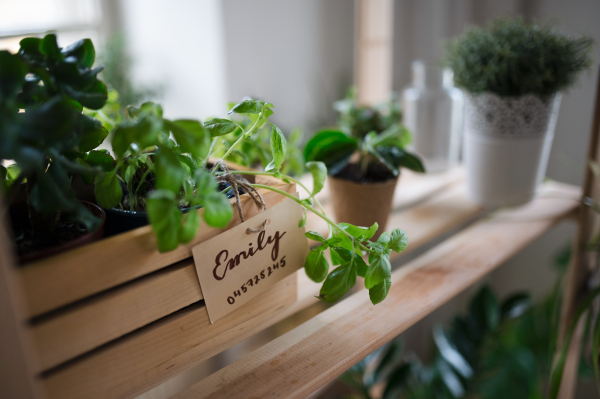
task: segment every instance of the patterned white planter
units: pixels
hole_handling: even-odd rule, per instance
[[[560,93],[554,95],[545,101],[534,95],[526,95],[518,97],[500,97],[490,92],[477,95],[466,95],[464,147],[463,154],[467,172],[467,195],[470,200],[483,205],[500,206],[521,204],[533,200],[537,188],[544,178],[550,152],[561,99]]]

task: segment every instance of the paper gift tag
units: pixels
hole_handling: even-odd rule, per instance
[[[219,235],[196,246],[192,250],[196,269],[209,317],[212,323],[241,306],[268,289],[303,266],[309,250],[304,228],[298,228],[298,221],[301,216],[301,206],[287,197],[285,200],[235,227]],[[269,220],[263,231],[246,233],[248,228],[258,228],[265,220]]]

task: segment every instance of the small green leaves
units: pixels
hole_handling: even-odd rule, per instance
[[[163,189],[171,191],[175,194],[179,193],[185,174],[180,162],[174,153],[169,148],[161,148],[155,157],[156,165],[156,189]]]
[[[354,225],[347,223],[339,223],[338,225],[352,236],[360,241],[365,241],[370,239],[376,232],[378,228],[378,224],[374,223],[370,228],[354,226]]]
[[[261,112],[266,108],[273,105],[263,101],[250,99],[249,100],[245,100],[235,105],[228,113],[229,114],[235,113],[242,114],[257,114]]]
[[[207,224],[212,227],[221,228],[226,227],[233,216],[233,208],[225,195],[217,192],[211,192],[204,197],[203,204],[205,208],[204,218]]]
[[[120,203],[122,196],[122,189],[117,178],[115,169],[112,172],[104,173],[97,176],[95,182],[94,195],[99,205],[107,209],[115,207]]]
[[[227,119],[213,118],[205,121],[204,126],[206,130],[210,133],[211,138],[212,138],[232,133],[238,129],[242,129],[238,124]]]
[[[319,233],[314,231],[309,231],[305,233],[305,236],[310,239],[316,241],[323,243],[326,243],[326,239]]]
[[[337,268],[328,275],[320,291],[319,299],[329,303],[335,302],[347,294],[356,283],[357,272],[355,264],[349,263]]]
[[[313,179],[313,189],[311,194],[314,196],[321,191],[324,186],[325,181],[327,177],[327,168],[323,162],[317,161],[311,161],[306,163],[306,167],[312,175]]]
[[[157,238],[157,247],[160,252],[166,252],[175,249],[179,244],[180,233],[182,217],[182,213],[178,206],[178,202],[174,193],[167,190],[155,190],[149,196],[147,203],[147,207],[148,217]],[[189,231],[184,231],[180,234],[184,238],[189,238]]]
[[[323,253],[327,246],[322,245],[311,250],[308,255],[305,261],[304,267],[308,277],[313,281],[318,282],[322,282],[326,278],[329,268],[329,264],[325,257]]]
[[[387,278],[391,277],[391,265],[389,259],[389,255],[385,254],[375,254],[371,253],[369,257],[369,262],[370,264],[367,270],[365,278],[365,288],[370,289],[383,282]]]
[[[388,243],[387,248],[399,253],[406,249],[408,245],[408,237],[405,232],[399,229],[394,229],[391,233],[390,239]]]
[[[287,142],[285,137],[280,129],[276,125],[271,124],[272,130],[270,141],[271,149],[272,150],[274,167],[277,170],[279,170],[284,162],[287,150]]]
[[[371,302],[375,305],[383,301],[387,297],[389,290],[391,286],[391,277],[385,277],[383,281],[373,287],[369,289],[369,294]]]
[[[195,209],[191,209],[190,211],[183,216],[183,222],[180,226],[179,231],[179,236],[178,238],[180,243],[188,243],[194,238],[197,231],[200,225],[200,217],[198,213]]]

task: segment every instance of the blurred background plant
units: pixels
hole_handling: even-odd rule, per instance
[[[592,64],[593,39],[589,37],[571,37],[557,30],[550,25],[542,25],[534,23],[527,23],[520,18],[502,18],[493,21],[488,28],[472,27],[461,36],[447,44],[444,64],[454,71],[454,81],[456,86],[472,93],[492,92],[501,96],[518,96],[526,94],[533,94],[545,98],[572,85],[580,72],[589,68]]]

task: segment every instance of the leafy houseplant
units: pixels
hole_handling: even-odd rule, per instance
[[[433,360],[424,364],[415,356],[403,355],[400,341],[395,341],[372,354],[348,370],[340,379],[356,393],[351,397],[368,399],[375,398],[389,399],[394,398],[447,399],[476,397],[484,399],[505,398],[524,399],[544,397],[546,378],[549,374],[554,340],[553,329],[556,295],[552,295],[540,303],[532,305],[529,295],[522,293],[513,295],[499,303],[494,293],[487,287],[483,287],[470,301],[468,312],[463,315],[455,315],[449,325],[436,327],[432,333],[436,349]]]
[[[325,163],[330,173],[331,196],[336,219],[347,220],[359,225],[370,225],[375,221],[384,229],[390,211],[393,194],[401,166],[420,172],[424,172],[423,165],[417,157],[404,149],[411,141],[411,134],[400,124],[401,114],[395,101],[373,107],[359,106],[355,100],[351,89],[347,98],[334,104],[340,113],[339,129],[328,129],[318,132],[305,146],[305,160],[310,161],[319,161]],[[377,206],[372,206],[375,201]]]
[[[389,258],[391,251],[401,252],[408,244],[406,233],[398,229],[381,235],[377,241],[370,241],[378,227],[376,223],[367,228],[344,223],[336,224],[327,217],[315,196],[324,186],[327,170],[323,162],[309,162],[306,166],[313,176],[313,189],[309,190],[296,178],[280,173],[287,155],[287,140],[279,128],[269,122],[272,104],[256,100],[245,100],[235,105],[228,113],[246,115],[254,122],[247,128],[232,119],[214,118],[201,123],[197,121],[170,121],[162,118],[162,110],[157,104],[147,103],[139,109],[129,108],[128,112],[135,118],[117,126],[113,133],[113,147],[116,157],[116,167],[95,184],[98,202],[105,207],[118,206],[123,196],[120,178],[129,185],[133,176],[144,166],[143,174],[153,173],[156,182],[153,190],[148,193],[146,206],[150,222],[156,234],[159,250],[167,251],[193,239],[200,224],[199,214],[193,211],[183,215],[179,202],[183,197],[189,205],[205,207],[204,218],[208,225],[225,228],[232,216],[232,208],[224,193],[232,188],[217,191],[217,180],[224,172],[216,167],[209,171],[205,168],[208,158],[214,154],[216,144],[220,137],[239,131],[243,132],[221,157],[225,159],[256,131],[267,125],[271,127],[270,144],[273,160],[264,171],[235,171],[240,175],[267,175],[298,184],[309,194],[308,198],[300,199],[277,188],[261,184],[251,184],[252,187],[270,190],[292,199],[304,208],[329,223],[330,237],[326,238],[315,232],[307,232],[306,236],[322,244],[310,251],[305,263],[305,269],[309,277],[317,282],[324,282],[319,298],[328,302],[334,302],[346,294],[355,285],[357,276],[365,277],[365,283],[373,303],[379,303],[386,297],[391,285],[391,267]],[[329,263],[323,253],[329,247],[332,264],[339,266],[329,274]],[[298,226],[303,227],[306,222],[305,213]],[[369,266],[362,258],[368,255]],[[176,142],[171,139],[168,132],[172,134]]]
[[[572,38],[550,27],[526,23],[521,19],[500,19],[493,22],[488,29],[470,28],[459,38],[448,44],[445,64],[453,70],[456,85],[467,92],[465,127],[465,161],[467,168],[469,198],[477,202],[492,205],[506,205],[522,203],[531,200],[545,173],[561,97],[560,93],[574,83],[579,73],[591,66],[592,38]]]
[[[74,176],[80,176],[88,183],[103,177],[106,170],[112,166],[105,163],[108,156],[103,150],[95,150],[107,136],[107,132],[98,121],[82,113],[83,108],[101,109],[107,100],[107,87],[96,77],[102,68],[92,68],[95,57],[94,47],[89,39],[81,40],[65,48],[58,47],[55,35],[50,34],[42,38],[23,38],[18,54],[0,51],[0,160],[12,160],[16,163],[6,168],[0,165],[0,175],[8,201],[12,205],[18,251],[21,256],[66,243],[87,234],[86,239],[91,239],[94,232],[101,235],[104,213],[96,205],[80,203],[71,184]],[[27,207],[21,212],[17,203],[25,190]]]

